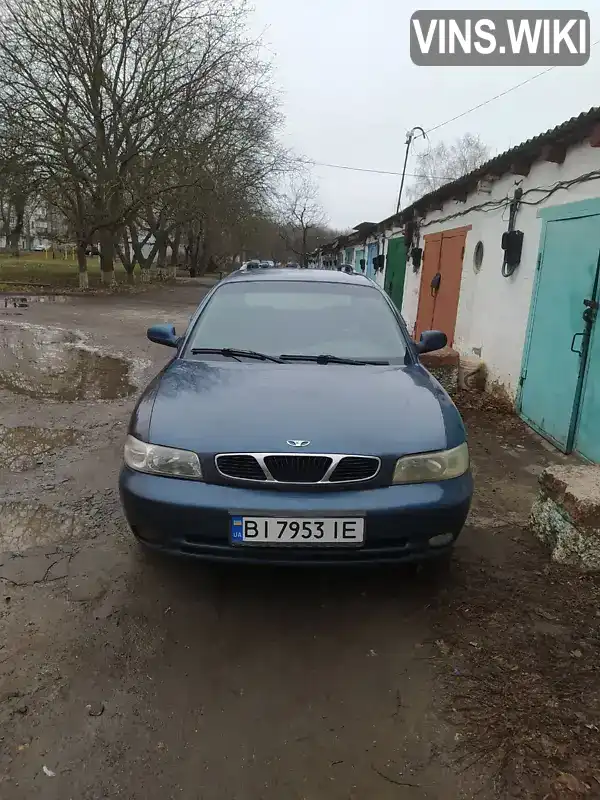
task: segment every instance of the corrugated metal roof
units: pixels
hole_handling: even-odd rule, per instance
[[[533,162],[540,157],[542,148],[546,146],[559,144],[568,147],[578,143],[585,139],[600,122],[600,107],[592,107],[589,111],[584,112],[537,136],[529,139],[490,159],[481,166],[455,180],[445,184],[420,198],[400,212],[379,223],[379,227],[397,220],[401,222],[415,211],[427,206],[433,201],[441,201],[448,199],[462,189],[472,191],[479,180],[491,175],[499,177],[510,171],[513,165],[521,160]]]
[[[481,166],[455,180],[445,184],[420,198],[407,207],[377,224],[380,230],[395,224],[402,225],[405,220],[414,216],[415,212],[423,211],[434,202],[442,202],[453,197],[459,192],[469,193],[475,189],[478,181],[488,176],[500,177],[510,171],[515,164],[526,162],[532,163],[541,156],[542,148],[548,145],[562,145],[569,147],[584,140],[600,122],[600,106],[596,106],[548,130],[517,145],[490,159]],[[375,227],[373,223],[359,223],[354,230],[362,229],[364,225]]]

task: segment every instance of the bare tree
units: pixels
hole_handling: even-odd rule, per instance
[[[304,267],[308,265],[308,255],[317,245],[315,234],[324,229],[328,219],[318,201],[318,191],[314,182],[306,176],[301,176],[291,180],[287,191],[282,196],[279,202],[278,214],[280,222],[280,234],[285,243],[287,248],[297,256]]]
[[[205,224],[211,208],[229,197],[234,174],[246,193],[261,194],[281,155],[272,135],[277,125],[277,110],[256,43],[246,40],[246,0],[101,0],[58,0],[48,8],[44,0],[0,0],[0,115],[12,116],[33,152],[50,200],[66,219],[77,243],[81,286],[87,286],[86,249],[93,242],[100,241],[103,279],[112,283],[115,251],[121,252],[124,267],[132,274],[136,259],[143,266],[149,266],[139,242],[152,241],[151,252],[164,265],[168,243],[182,235],[184,223],[199,220],[199,236],[204,240],[212,226]],[[229,184],[221,178],[229,170]]]
[[[415,165],[415,172],[418,176],[409,188],[407,194],[413,201],[449,182],[455,180],[482,165],[490,156],[490,148],[483,143],[478,135],[466,133],[450,144],[442,142],[417,155]]]
[[[38,201],[37,194],[41,184],[40,177],[28,143],[12,117],[4,117],[0,116],[0,234],[6,239],[6,245],[15,255],[19,256],[19,243],[25,231],[28,214]]]

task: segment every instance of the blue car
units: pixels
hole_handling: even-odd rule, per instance
[[[151,341],[174,348],[174,358],[149,384],[136,404],[129,427],[120,479],[121,502],[133,534],[149,549],[208,560],[288,564],[355,564],[447,559],[465,522],[473,492],[465,430],[459,414],[446,392],[419,362],[419,354],[445,347],[447,337],[439,331],[428,331],[414,344],[399,313],[383,291],[362,275],[331,271],[282,269],[236,273],[217,284],[200,305],[183,336],[178,336],[173,326],[156,324],[147,331]]]

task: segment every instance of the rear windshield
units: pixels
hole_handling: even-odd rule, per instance
[[[333,283],[292,281],[236,282],[223,283],[215,292],[196,322],[186,349],[188,356],[192,348],[236,348],[259,351],[271,355],[332,355],[346,358],[369,359],[384,359],[394,363],[403,361],[406,351],[406,340],[397,319],[379,290],[373,287]]]

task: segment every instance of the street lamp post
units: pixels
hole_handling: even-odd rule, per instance
[[[402,195],[410,147],[414,138],[415,138],[416,132],[420,132],[424,138],[426,138],[426,134],[423,128],[416,126],[407,132],[406,137],[406,147],[405,156],[400,185],[396,210],[396,215],[400,211]]]

